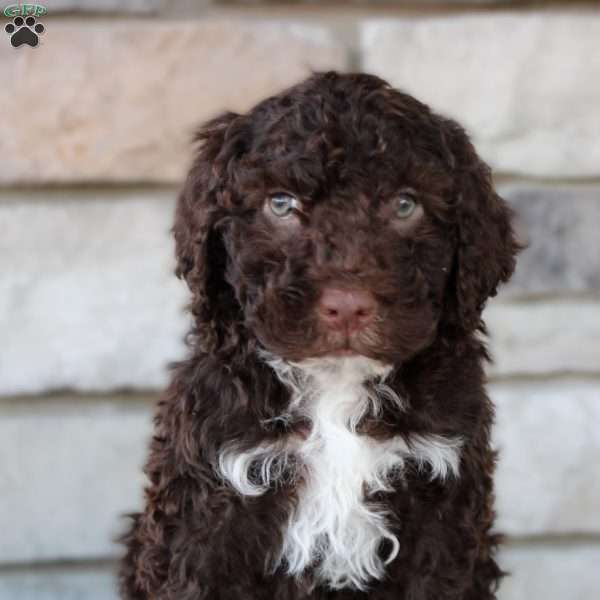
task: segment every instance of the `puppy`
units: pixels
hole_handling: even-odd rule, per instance
[[[478,158],[463,128],[375,76],[321,73],[262,102],[246,114],[226,113],[206,124],[197,135],[198,151],[178,201],[174,229],[178,274],[190,286],[193,327],[189,334],[189,356],[174,368],[171,384],[159,403],[146,471],[149,481],[143,513],[134,515],[120,576],[121,597],[131,600],[290,600],[323,599],[492,600],[501,574],[493,556],[499,538],[492,532],[494,452],[489,448],[493,411],[485,390],[482,308],[513,272],[518,246],[511,227],[512,211],[493,189],[489,168]]]

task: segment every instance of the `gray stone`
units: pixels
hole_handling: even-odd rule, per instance
[[[44,402],[22,403],[2,407],[0,422],[0,529],[2,536],[0,547],[0,562],[9,563],[73,559],[100,558],[115,555],[120,551],[113,540],[125,529],[124,514],[140,508],[144,481],[142,472],[150,431],[150,406],[148,402],[135,402],[126,400],[85,402],[67,398]]]
[[[549,375],[559,373],[600,373],[600,300],[558,301],[511,303],[504,303],[496,300],[491,302],[484,314],[491,336],[491,350],[495,363],[490,370],[491,375],[499,377],[534,375]]]
[[[600,12],[583,10],[578,12],[555,11],[475,14],[399,20],[373,20],[364,24],[361,31],[362,69],[379,75],[414,95],[440,112],[458,119],[470,132],[479,151],[498,171],[550,177],[600,176],[600,118],[597,108],[600,104],[600,55],[597,51],[597,41],[600,37]]]
[[[186,287],[174,276],[174,250],[169,231],[176,192],[62,192],[26,195],[5,194],[0,203],[0,222],[4,224],[0,238],[0,334],[4,350],[0,354],[0,395],[25,394],[61,389],[102,390],[120,388],[154,389],[166,383],[166,364],[182,356],[184,334],[188,323],[182,309],[187,299]]]
[[[145,482],[141,470],[151,432],[151,402],[124,398],[87,400],[71,397],[0,403],[0,526],[4,541],[0,548],[0,563],[104,558],[118,555],[120,550],[112,541],[124,528],[123,514],[140,508],[142,488]],[[500,453],[497,480],[499,530],[516,537],[571,533],[600,534],[600,518],[597,510],[600,500],[600,484],[596,475],[600,457],[600,442],[596,434],[600,420],[600,387],[597,382],[566,380],[557,382],[496,384],[490,388],[498,413],[494,439]]]
[[[600,564],[600,544],[594,543],[559,541],[555,543],[542,541],[536,544],[509,545],[501,554],[501,566],[511,574],[503,580],[498,596],[498,600],[596,600],[598,593],[598,564]]]
[[[175,192],[116,192],[73,191],[19,194],[6,192],[0,199],[0,222],[5,224],[0,241],[0,332],[5,351],[0,354],[0,396],[37,393],[63,389],[102,391],[124,388],[155,389],[163,387],[167,380],[166,365],[184,355],[183,337],[189,322],[183,308],[189,297],[186,286],[174,277],[173,243],[169,234]],[[509,303],[494,299],[485,313],[492,335],[492,350],[496,363],[490,374],[501,377],[571,372],[598,373],[600,366],[600,301],[582,300]]]
[[[529,245],[519,256],[516,272],[504,292],[530,295],[596,291],[600,289],[600,188],[588,186],[552,187],[528,186],[504,186],[499,190],[513,205],[517,213],[519,230],[525,234],[521,237]]]
[[[116,578],[111,567],[103,565],[79,565],[52,567],[41,567],[32,565],[28,568],[5,570],[0,573],[0,600],[117,600]]]
[[[600,463],[600,380],[580,381],[573,379],[564,380],[503,383],[491,386],[491,396],[497,407],[497,425],[494,431],[495,444],[500,452],[496,482],[497,488],[498,530],[513,536],[539,536],[547,534],[600,534],[600,479],[597,474]]]
[[[600,560],[600,544],[561,541],[530,544],[508,544],[500,554],[500,565],[511,573],[503,580],[499,593],[499,600],[597,600],[597,565]],[[84,566],[59,567],[51,569],[33,567],[29,570],[4,571],[0,576],[0,600],[99,600],[117,600],[115,580],[110,566]]]
[[[0,68],[4,82],[0,89],[0,184],[38,184],[43,182],[104,181],[180,181],[191,158],[190,138],[201,122],[227,109],[245,111],[264,97],[304,78],[312,69],[343,68],[346,64],[346,52],[323,27],[286,23],[205,19],[186,23],[171,21],[135,21],[101,22],[52,20],[38,49],[14,48],[9,44],[0,44]]]

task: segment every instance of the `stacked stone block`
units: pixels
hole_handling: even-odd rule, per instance
[[[119,549],[114,540],[124,524],[118,516],[139,507],[144,479],[140,471],[151,429],[152,406],[167,378],[167,364],[184,354],[186,289],[173,276],[173,252],[169,229],[178,184],[190,159],[190,136],[201,121],[224,109],[241,110],[318,69],[366,70],[382,76],[467,126],[480,152],[494,167],[499,190],[517,209],[521,234],[529,243],[513,280],[486,311],[495,363],[490,369],[490,392],[497,405],[496,444],[501,453],[498,471],[498,528],[508,536],[501,563],[513,575],[502,585],[500,600],[591,600],[597,598],[600,546],[600,115],[600,10],[592,3],[460,1],[310,2],[143,0],[59,0],[47,3],[46,31],[39,48],[0,46],[0,342],[0,600],[116,600],[113,571]]]

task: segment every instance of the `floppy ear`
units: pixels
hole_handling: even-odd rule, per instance
[[[234,113],[225,113],[203,125],[194,139],[199,145],[197,153],[178,199],[173,229],[177,261],[176,275],[186,281],[192,293],[191,311],[194,317],[195,323],[192,333],[205,352],[215,352],[223,346],[232,332],[231,324],[240,311],[232,288],[225,280],[227,254],[219,227],[229,213],[231,202],[228,177],[237,156],[243,152],[243,128],[235,126],[241,116]]]
[[[455,123],[451,123],[453,144],[452,143],[457,180],[456,198],[457,244],[451,284],[451,322],[465,331],[472,331],[482,326],[481,314],[489,297],[496,295],[499,284],[507,282],[514,271],[516,255],[521,247],[516,240],[512,225],[514,214],[511,208],[494,190],[490,169],[477,155],[464,130]]]

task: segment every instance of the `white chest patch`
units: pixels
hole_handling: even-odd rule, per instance
[[[293,455],[298,465],[298,500],[287,524],[278,564],[284,564],[289,574],[300,576],[308,567],[314,567],[318,578],[333,589],[346,588],[365,589],[369,581],[383,577],[385,567],[398,553],[400,542],[390,528],[389,517],[381,506],[368,500],[372,493],[393,491],[392,482],[402,476],[405,459],[410,457],[431,467],[432,477],[445,478],[449,473],[458,474],[461,440],[435,436],[412,436],[407,440],[399,436],[385,441],[378,441],[356,432],[356,427],[366,412],[377,414],[381,402],[402,402],[383,382],[390,368],[363,357],[305,361],[293,366],[278,360],[268,361],[293,392],[290,414],[302,414],[310,419],[313,428],[306,439],[291,438],[284,443],[263,445],[248,452],[236,452],[234,447],[226,447],[221,454],[219,467],[223,477],[242,494],[257,495],[265,493],[283,471],[288,456]],[[388,556],[381,557],[382,544],[386,539]],[[258,463],[259,484],[250,481],[251,471],[256,480]],[[369,387],[364,386],[365,381],[372,381]]]

